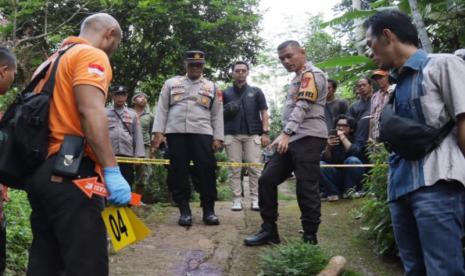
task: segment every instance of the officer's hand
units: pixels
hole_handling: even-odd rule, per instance
[[[121,173],[120,169],[117,165],[116,167],[107,167],[103,169],[104,178],[107,189],[109,193],[108,201],[112,204],[117,205],[127,205],[131,198],[131,192],[130,187],[128,183],[124,178]]]
[[[273,141],[273,143],[269,146],[272,147],[276,147],[278,153],[283,154],[287,152],[288,148],[289,140],[290,136],[286,134],[282,133]]]
[[[265,147],[269,145],[270,144],[270,140],[269,135],[266,134],[262,134],[261,137],[261,143],[262,147]]]
[[[222,148],[223,146],[223,142],[220,140],[213,140],[212,148],[214,152],[216,152]]]
[[[152,145],[151,145],[154,150],[157,150],[159,148],[160,144],[164,142],[165,141],[165,137],[164,137],[163,133],[157,132],[154,136],[152,141]]]

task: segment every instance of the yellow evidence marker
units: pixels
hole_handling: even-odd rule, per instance
[[[118,251],[127,246],[131,244],[144,239],[150,234],[150,230],[140,221],[130,208],[126,207],[120,207],[108,206],[102,213],[102,217],[104,221],[107,231],[110,236],[114,250]]]

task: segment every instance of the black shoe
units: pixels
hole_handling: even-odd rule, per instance
[[[213,208],[203,208],[203,220],[206,225],[219,225],[219,220],[217,216],[215,215],[214,210]]]
[[[255,246],[269,244],[271,243],[278,244],[280,243],[280,239],[279,234],[277,230],[277,226],[276,225],[266,224],[262,224],[262,226],[260,230],[255,234],[248,237],[244,240],[245,245],[250,246]]]
[[[302,240],[306,243],[312,244],[313,245],[317,245],[318,243],[317,239],[317,235],[315,234],[310,234],[304,233],[302,237]]]
[[[191,226],[192,224],[192,215],[190,207],[188,202],[183,202],[179,204],[180,216],[178,223],[181,226]]]

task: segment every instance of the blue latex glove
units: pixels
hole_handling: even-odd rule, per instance
[[[105,182],[109,195],[108,200],[111,204],[118,205],[127,205],[131,198],[131,192],[130,187],[128,183],[124,178],[121,173],[120,169],[117,165],[116,167],[107,167],[103,169],[103,173]]]

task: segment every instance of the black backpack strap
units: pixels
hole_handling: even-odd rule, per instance
[[[45,93],[51,96],[53,95],[53,93],[56,77],[56,73],[60,59],[66,52],[77,44],[71,44],[70,46],[65,48],[58,51],[58,55],[54,62],[53,61],[53,65],[49,80],[47,81],[42,90],[42,93]]]

